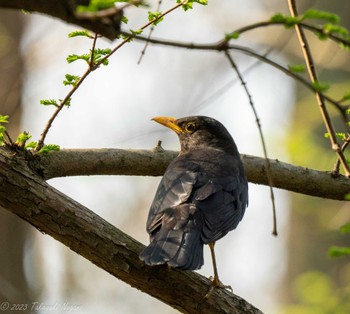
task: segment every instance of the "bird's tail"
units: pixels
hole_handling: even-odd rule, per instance
[[[162,220],[162,224],[158,232],[157,232],[151,236],[151,243],[141,252],[140,257],[147,265],[154,265],[167,264],[170,266],[186,270],[192,270],[199,269],[203,264],[203,243],[201,239],[201,234],[197,224],[198,222],[193,217],[189,218],[188,213],[184,215],[185,208],[178,208],[179,211],[176,214],[176,209],[172,209],[167,213],[166,211]]]
[[[203,244],[201,243],[200,234],[186,233],[181,230],[160,230],[156,236],[149,245],[141,252],[140,257],[147,265],[154,265],[167,264],[170,266],[186,270],[192,270],[199,269],[203,264]]]

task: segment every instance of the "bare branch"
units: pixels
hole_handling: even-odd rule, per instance
[[[178,152],[173,151],[155,152],[148,150],[97,149],[65,149],[60,151],[47,154],[42,156],[40,162],[32,163],[32,167],[46,179],[57,177],[84,175],[129,175],[152,176],[161,176],[170,162],[177,156]],[[274,187],[307,195],[339,200],[344,200],[345,195],[350,193],[350,180],[344,176],[340,175],[334,177],[331,173],[323,171],[319,171],[293,165],[276,160],[269,159]],[[268,185],[268,181],[266,173],[266,162],[264,158],[256,157],[242,154],[242,158],[249,182],[259,184]]]
[[[43,233],[48,234],[109,273],[136,288],[147,293],[184,313],[213,313],[260,314],[263,313],[243,299],[224,290],[214,291],[209,299],[203,299],[207,292],[211,282],[206,278],[194,272],[187,272],[162,266],[156,267],[150,267],[141,262],[138,256],[143,247],[143,245],[113,226],[90,210],[53,188],[32,172],[26,161],[26,154],[18,154],[14,155],[12,151],[0,148],[0,206],[14,213],[31,224]]]

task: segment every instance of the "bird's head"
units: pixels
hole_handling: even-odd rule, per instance
[[[176,132],[179,138],[181,146],[181,152],[187,152],[194,149],[203,148],[212,148],[219,149],[232,154],[237,154],[237,149],[232,137],[224,126],[218,121],[212,118],[204,116],[191,116],[178,119],[170,117],[156,117],[151,119],[171,129]]]

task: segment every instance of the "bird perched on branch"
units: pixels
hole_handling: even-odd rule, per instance
[[[184,270],[192,270],[199,269],[203,264],[203,245],[208,244],[210,248],[214,271],[214,278],[212,282],[212,287],[224,287],[219,279],[216,264],[214,249],[215,242],[237,227],[243,216],[248,203],[248,186],[240,156],[233,138],[222,124],[215,119],[203,116],[192,116],[179,119],[167,117],[157,117],[153,120],[171,129],[177,133],[181,146],[181,152],[169,165],[161,181],[150,209],[147,224],[147,231],[150,236],[150,244],[141,252],[140,257],[147,265],[157,265],[164,264]]]

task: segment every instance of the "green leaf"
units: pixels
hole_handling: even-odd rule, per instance
[[[160,22],[164,20],[164,17],[159,18],[162,14],[162,12],[158,11],[159,12],[154,12],[148,11],[148,19],[150,22],[154,20],[154,23],[153,21],[152,25],[156,25],[160,23]]]
[[[120,1],[122,0],[90,0],[88,6],[78,6],[77,8],[77,12],[96,12],[110,8],[114,6],[115,4],[115,2],[128,2],[128,0]]]
[[[9,116],[7,115],[3,116],[5,115],[0,115],[0,123],[8,123],[8,120]]]
[[[6,128],[4,126],[0,125],[0,145],[3,145],[5,141],[4,134],[6,130]]]
[[[37,146],[37,142],[33,141],[30,142],[25,145],[26,150],[27,149],[33,149]]]
[[[296,65],[288,65],[289,71],[291,71],[293,73],[301,73],[305,72],[306,68],[305,70],[305,65],[303,64],[298,64]]]
[[[60,150],[60,146],[55,144],[47,144],[49,145],[44,145],[39,151],[38,153],[41,154],[45,154],[50,152],[51,151],[58,151]]]
[[[350,223],[344,225],[340,228],[340,232],[341,234],[345,234],[350,233]]]
[[[130,29],[130,31],[132,34],[132,35],[136,36],[142,34],[143,30],[142,29],[134,30]]]
[[[19,134],[16,140],[15,144],[20,147],[25,147],[26,141],[32,137],[28,132],[22,132],[24,133]]]
[[[91,54],[84,54],[80,55],[72,54],[73,55],[69,55],[66,59],[68,63],[71,63],[78,60],[83,60],[87,62],[89,65]]]
[[[71,38],[79,36],[84,36],[92,39],[95,37],[93,36],[86,30],[77,30],[75,31],[74,31],[68,34],[68,37]]]
[[[40,100],[40,104],[47,106],[52,105],[56,107],[59,107],[56,100],[54,99],[46,99],[44,100]]]
[[[329,84],[325,83],[322,83],[318,81],[314,81],[313,83],[312,81],[312,86],[317,90],[315,91],[320,92],[322,93],[326,92],[329,88],[330,87]]]
[[[350,92],[348,92],[345,94],[344,95],[340,101],[343,102],[347,100],[350,100]],[[347,109],[346,112],[348,114],[350,114],[350,109]]]
[[[329,249],[329,255],[332,257],[340,257],[346,255],[350,255],[350,249],[349,247],[345,247],[333,246]]]
[[[340,36],[340,37],[347,38],[348,36],[348,30],[345,28],[341,26],[332,24],[331,23],[327,23],[323,25],[323,30],[324,34],[336,34]]]
[[[333,24],[338,24],[340,20],[339,16],[335,14],[329,12],[316,10],[314,9],[308,9],[302,16],[302,20],[309,19],[315,19],[324,20],[329,22]]]
[[[94,60],[94,64],[99,63],[102,58],[111,53],[111,49],[109,48],[102,49],[98,48],[94,50],[94,55],[93,53]],[[102,63],[104,65],[108,65],[109,62],[108,59],[104,59]]]
[[[271,17],[270,20],[271,22],[276,23],[280,23],[284,24],[286,28],[289,28],[300,22],[300,18],[298,17],[294,17],[280,13],[277,13]]]
[[[344,133],[335,133],[336,137],[344,141],[346,140],[346,134]],[[324,133],[324,137],[326,138],[330,138],[330,134],[327,132],[328,133]]]
[[[235,31],[236,32],[229,33],[225,35],[225,38],[226,40],[237,39],[240,37],[240,33]]]
[[[121,21],[122,23],[127,24],[128,22],[128,18],[126,16],[122,16]]]
[[[65,77],[65,81],[64,79],[63,83],[65,86],[69,85],[76,86],[76,85],[80,79],[80,77],[78,76],[73,75],[69,74],[66,74]]]
[[[71,100],[73,99],[69,98],[65,101],[64,106],[70,107],[71,103]],[[63,100],[61,99],[59,99],[59,100],[62,106],[62,104]]]

